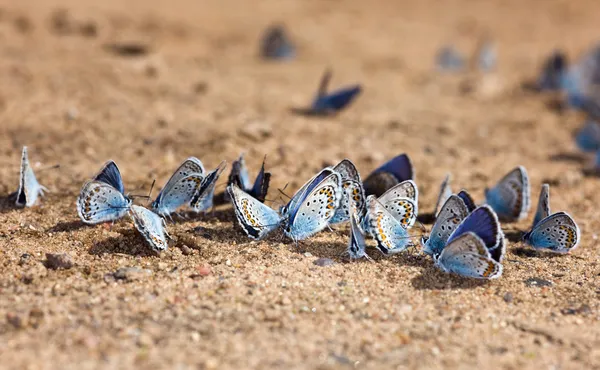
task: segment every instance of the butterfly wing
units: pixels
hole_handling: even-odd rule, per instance
[[[551,214],[550,209],[549,196],[549,184],[543,184],[540,193],[539,197],[537,210],[535,216],[532,227],[532,229],[543,219],[547,217]]]
[[[326,178],[336,172],[329,168],[325,168],[318,173],[309,180],[296,192],[292,198],[285,207],[283,207],[282,213],[285,214],[290,215],[294,214],[299,206],[308,194],[320,183]]]
[[[23,147],[20,174],[19,189],[17,193],[16,206],[22,206],[31,207],[35,205],[40,194],[43,195],[44,187],[39,184],[28,159],[28,154],[27,147]]]
[[[561,87],[561,75],[564,73],[567,63],[566,57],[564,53],[560,51],[555,51],[545,62],[537,82],[537,89],[541,91],[550,91],[559,90]]]
[[[243,191],[236,184],[232,184],[227,187],[227,191],[231,199],[238,222],[247,235],[253,239],[261,239],[279,226],[281,219],[278,213]]]
[[[405,229],[413,226],[417,218],[418,208],[416,202],[409,198],[397,198],[393,199],[389,199],[384,203],[380,201],[380,202],[384,207]]]
[[[418,203],[418,189],[414,181],[410,180],[406,180],[399,183],[388,190],[382,195],[378,199],[380,202],[385,204],[388,200],[399,198],[406,198],[411,199],[414,203]]]
[[[357,181],[361,181],[359,172],[354,164],[348,159],[344,159],[333,168],[333,170],[341,175],[342,181],[351,180]]]
[[[359,225],[358,216],[355,208],[350,217],[351,232],[349,244],[347,250],[347,252],[351,259],[357,259],[365,257],[369,258],[366,252],[366,243],[365,236]]]
[[[486,203],[491,206],[501,220],[509,222],[514,222],[526,217],[530,206],[530,192],[528,175],[524,167],[520,166],[510,172],[493,188],[486,191]]]
[[[363,185],[366,195],[373,195],[380,196],[393,186],[400,182],[414,178],[414,170],[410,158],[404,153],[393,158],[371,173],[364,182]]]
[[[98,174],[94,178],[95,181],[103,182],[110,185],[124,195],[124,187],[121,175],[119,169],[114,161],[110,160],[111,161],[106,162]]]
[[[295,48],[289,39],[285,30],[282,26],[272,26],[266,30],[261,43],[261,54],[264,59],[281,60],[293,59],[295,56]]]
[[[570,215],[564,212],[558,212],[541,220],[531,231],[524,236],[524,239],[528,244],[537,249],[543,249],[557,253],[567,253],[574,249],[578,246],[580,239],[580,231],[578,226]]]
[[[341,176],[336,172],[331,171],[329,175],[320,181],[316,182],[319,178],[315,179],[316,185],[311,184],[302,197],[298,199],[296,208],[286,208],[286,225],[284,229],[285,234],[294,240],[302,240],[324,229],[328,224],[334,215],[342,198],[343,190],[341,184]]]
[[[402,252],[412,245],[411,239],[407,231],[398,220],[397,221],[374,196],[367,197],[367,230],[377,241],[377,246],[380,251],[387,255]]]
[[[439,255],[446,245],[448,239],[452,233],[464,219],[468,216],[469,212],[463,200],[456,195],[451,195],[442,207],[439,213],[428,238],[423,244],[423,250],[426,254],[433,255]]]
[[[456,195],[462,199],[467,207],[468,211],[471,212],[477,208],[477,207],[473,199],[469,193],[465,190],[462,190]]]
[[[113,221],[121,218],[126,215],[131,205],[131,200],[127,198],[119,191],[109,184],[102,181],[93,180],[85,183],[80,192],[77,202],[77,208],[78,214],[82,221],[87,224],[94,224]]]
[[[235,183],[239,187],[245,191],[247,191],[252,187],[245,162],[244,156],[242,153],[237,160],[232,163],[232,168],[228,180],[228,185]]]
[[[436,56],[436,61],[437,67],[440,71],[449,72],[455,72],[459,71],[463,69],[465,65],[465,59],[454,47],[450,46],[445,46],[439,50]]]
[[[352,85],[352,86],[340,89],[328,94],[318,97],[313,103],[312,110],[315,112],[327,114],[336,113],[350,105],[355,98],[361,93],[362,89],[361,85]]]
[[[265,162],[264,159],[261,168],[255,180],[251,190],[250,189],[250,194],[258,200],[264,202],[267,195],[271,177],[271,173],[265,171]]]
[[[494,211],[488,206],[484,205],[476,209],[467,216],[455,229],[447,240],[447,244],[449,244],[463,234],[469,232],[476,234],[484,243],[486,247],[490,250],[503,246],[503,234],[497,217]]]
[[[576,143],[579,149],[585,152],[597,152],[600,148],[600,125],[597,121],[588,120],[583,127],[577,134],[575,138]]]
[[[189,204],[204,180],[203,176],[199,174],[193,174],[180,179],[177,183],[170,185],[169,190],[161,193],[161,195],[156,201],[152,203],[152,210],[162,216],[166,216],[176,211],[181,207],[187,204]]]
[[[468,232],[462,234],[457,238],[452,241],[445,247],[436,261],[436,265],[445,271],[472,278],[483,279],[494,279],[500,277],[503,269],[501,264],[493,259],[485,245],[485,242],[474,233]]]
[[[190,203],[191,208],[196,212],[200,212],[205,211],[213,207],[213,199],[215,187],[219,177],[224,170],[226,166],[226,162],[222,161],[216,169],[206,175],[202,181],[201,185],[197,189]]]
[[[335,224],[348,221],[350,218],[350,211],[352,207],[355,207],[362,216],[365,210],[365,197],[361,182],[351,179],[347,179],[343,181],[342,187],[343,191],[342,197],[333,217],[332,217],[329,224]]]
[[[130,209],[130,214],[134,222],[136,228],[155,252],[159,252],[168,249],[168,244],[166,236],[164,219],[155,213],[143,207],[135,205],[132,205]]]
[[[447,174],[441,184],[440,189],[435,208],[435,213],[436,217],[440,212],[442,207],[449,198],[453,193],[451,189],[450,180],[451,182],[451,175]]]

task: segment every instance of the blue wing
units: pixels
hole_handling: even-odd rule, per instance
[[[35,205],[39,195],[43,195],[46,188],[39,184],[32,168],[29,164],[27,147],[23,146],[22,153],[19,188],[17,193],[16,206],[22,206],[31,207]]]
[[[101,181],[94,180],[86,182],[81,190],[80,194],[77,200],[77,208],[78,214],[83,222],[89,224],[95,224],[105,222],[114,221],[126,215],[131,205],[131,200],[127,198],[120,192],[111,185]]]
[[[412,180],[414,177],[414,171],[412,163],[408,155],[406,154],[401,154],[391,159],[385,163],[372,173],[381,172],[386,172],[391,174],[400,182],[408,180]]]
[[[577,145],[579,149],[585,152],[595,152],[600,150],[600,124],[594,121],[589,120],[585,124],[583,128],[578,132],[575,139]]]
[[[216,169],[206,175],[202,181],[201,185],[197,190],[190,202],[190,205],[194,211],[198,212],[205,211],[209,209],[213,206],[213,199],[216,183],[219,177],[224,170],[226,166],[226,162],[222,161]]]
[[[547,217],[551,214],[550,205],[549,184],[543,184],[540,193],[537,210],[535,216],[533,223],[532,228],[536,225],[543,219]]]
[[[450,242],[435,261],[436,265],[445,271],[472,278],[485,279],[493,279],[501,276],[503,268],[499,261],[493,259],[485,245],[484,241],[475,234],[471,232],[467,232]]]
[[[437,216],[436,221],[430,233],[429,238],[423,238],[422,241],[423,251],[427,254],[435,256],[440,254],[446,245],[448,239],[452,233],[467,216],[469,212],[463,200],[456,195],[451,195],[445,202]]]
[[[485,41],[479,48],[478,57],[478,65],[480,70],[484,72],[490,72],[495,68],[497,60],[497,56],[495,48],[493,43],[489,41]]]
[[[485,194],[487,204],[491,206],[501,220],[511,222],[517,221],[525,217],[529,211],[530,203],[530,192],[528,175],[524,167],[518,166],[501,179],[492,189],[486,190]]]
[[[524,237],[525,242],[537,249],[543,249],[557,253],[567,253],[574,249],[578,246],[580,238],[580,233],[579,228],[571,216],[564,212],[559,212],[549,216],[542,220],[528,233]]]
[[[465,65],[465,61],[463,56],[455,49],[451,46],[445,46],[439,50],[436,56],[436,63],[437,67],[440,71],[449,72],[455,72],[459,71],[463,69]]]
[[[295,58],[295,47],[291,42],[283,26],[271,26],[266,30],[261,43],[261,55],[263,58],[275,60],[287,60]]]
[[[130,214],[134,221],[134,224],[136,228],[154,251],[159,252],[168,249],[167,235],[163,218],[151,211],[143,207],[135,205],[132,205],[130,209]]]
[[[267,194],[270,182],[271,173],[265,171],[265,161],[264,159],[261,168],[253,184],[252,189],[250,189],[250,194],[258,200],[264,202]]]
[[[350,240],[348,245],[347,252],[351,259],[358,259],[364,257],[369,258],[366,252],[366,245],[365,236],[359,225],[357,218],[356,209],[351,211],[350,219],[351,231]]]
[[[387,255],[401,252],[412,246],[412,242],[407,231],[398,220],[397,221],[374,196],[367,197],[367,230],[377,241],[377,246],[380,251]]]
[[[312,109],[314,112],[333,113],[340,111],[346,107],[361,93],[362,89],[361,85],[354,85],[349,87],[340,89],[328,94],[320,96],[317,96],[312,105]]]
[[[470,195],[466,190],[462,190],[456,195],[462,199],[467,207],[468,211],[471,212],[476,209],[476,205],[473,199]]]
[[[476,209],[464,219],[452,233],[448,239],[447,244],[449,244],[454,240],[463,234],[468,232],[472,232],[482,239],[488,249],[491,250],[496,248],[502,244],[503,236],[497,216],[489,206],[484,205]]]
[[[228,185],[235,184],[239,187],[245,191],[249,191],[251,185],[250,180],[245,162],[244,156],[242,153],[237,160],[233,161],[231,171],[228,180]]]
[[[537,82],[537,88],[541,91],[551,91],[560,90],[562,86],[561,83],[561,78],[565,71],[567,63],[566,55],[562,52],[558,50],[551,54],[545,62]]]
[[[106,183],[110,185],[119,191],[119,192],[124,194],[124,187],[121,175],[119,169],[114,161],[110,160],[111,161],[106,162],[100,172],[95,176],[94,180]]]
[[[336,172],[329,168],[325,168],[312,178],[299,189],[288,203],[283,209],[283,213],[287,215],[292,223],[300,206],[305,199],[312,191],[316,187],[326,178]]]
[[[238,223],[249,237],[253,239],[261,239],[274,230],[280,225],[281,219],[280,215],[275,211],[243,191],[236,184],[232,184],[227,187],[227,191],[232,201]]]

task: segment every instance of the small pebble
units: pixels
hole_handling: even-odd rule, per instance
[[[553,285],[554,284],[550,281],[539,278],[530,278],[526,280],[525,279],[525,284],[529,287],[548,287]]]
[[[309,252],[305,252],[303,255],[306,257],[312,257],[312,254]]]
[[[57,269],[69,269],[73,267],[73,263],[71,258],[69,254],[64,253],[56,254],[46,253],[46,260],[44,264],[48,269],[56,270]]]
[[[316,260],[312,263],[314,264],[322,267],[334,265],[335,263],[332,259],[326,258],[320,258]]]
[[[6,314],[6,321],[15,328],[19,329],[23,328],[26,324],[26,320],[20,315],[15,313],[10,313],[10,312]]]
[[[212,271],[211,270],[210,266],[206,265],[202,265],[197,268],[197,271],[200,276],[206,276],[210,275]]]
[[[18,264],[20,266],[22,266],[28,263],[31,259],[31,255],[29,253],[25,253],[21,255]]]
[[[151,275],[152,271],[147,269],[143,269],[136,267],[123,267],[116,270],[113,274],[114,278],[118,280],[133,281],[142,279]]]
[[[562,315],[571,315],[582,314],[586,315],[591,313],[591,309],[589,305],[585,304],[584,304],[577,308],[566,308],[561,310]]]
[[[506,303],[511,303],[513,300],[513,294],[510,292],[508,292],[504,294],[503,298]]]
[[[183,255],[188,256],[192,254],[192,250],[186,245],[184,244],[179,247]]]

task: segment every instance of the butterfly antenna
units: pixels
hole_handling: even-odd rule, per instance
[[[292,199],[292,197],[291,197],[284,192],[285,188],[283,189],[278,189],[279,192],[286,197],[290,199]]]
[[[60,164],[55,164],[55,165],[48,167],[42,168],[36,171],[38,172],[38,173],[48,170],[60,168]]]
[[[331,68],[328,67],[324,72],[321,79],[318,90],[317,95],[319,97],[325,96],[327,93],[327,88],[332,75],[332,73]]]
[[[418,220],[416,220],[416,223],[418,223],[418,227],[422,233],[426,232],[426,228],[423,223]]]

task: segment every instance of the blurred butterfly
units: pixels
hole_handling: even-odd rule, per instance
[[[20,173],[19,188],[17,192],[16,205],[20,207],[31,207],[35,205],[39,195],[44,196],[44,191],[48,191],[48,189],[39,184],[28,159],[28,151],[26,146],[23,146],[22,153]]]
[[[414,171],[412,163],[407,154],[400,154],[387,162],[375,170],[364,180],[363,185],[366,195],[375,195],[378,197],[395,185],[406,180],[414,180]]]
[[[489,40],[483,40],[479,45],[476,52],[477,60],[477,65],[480,71],[485,72],[490,72],[496,67],[497,59],[497,55],[495,45]]]
[[[451,194],[446,201],[438,214],[435,222],[430,233],[429,237],[422,237],[421,242],[424,253],[434,256],[435,255],[439,255],[447,243],[448,239],[452,233],[465,218],[469,215],[469,211],[463,200],[456,195]]]
[[[321,80],[317,94],[312,103],[311,107],[307,108],[296,108],[292,109],[293,112],[302,115],[323,116],[332,115],[344,109],[361,93],[362,89],[361,85],[354,85],[336,90],[330,93],[326,92],[332,73],[328,68],[325,72]]]
[[[213,199],[215,187],[219,177],[226,168],[226,162],[222,161],[215,170],[205,174],[199,186],[193,196],[190,202],[190,207],[196,212],[205,212],[213,207]]]
[[[143,207],[136,205],[131,205],[129,212],[134,222],[135,227],[144,238],[154,252],[160,252],[168,248],[168,244],[167,239],[168,235],[165,230],[166,225],[164,219],[157,214]]]
[[[189,204],[197,190],[200,186],[204,178],[205,171],[202,162],[198,159],[194,157],[188,157],[172,175],[151,206],[153,211],[162,216],[168,216],[184,205]]]
[[[556,253],[567,253],[574,249],[578,246],[580,238],[580,231],[578,226],[570,215],[564,212],[559,212],[554,214],[550,214],[549,196],[549,184],[544,184],[541,191],[537,210],[532,229],[523,236],[523,240],[528,244],[536,249],[542,249]]]
[[[228,186],[227,190],[232,200],[237,220],[248,236],[254,239],[261,239],[280,225],[288,237],[295,241],[302,240],[324,229],[334,215],[343,195],[341,176],[330,168],[325,168],[311,179],[296,192],[287,205],[281,208],[279,213],[273,210],[246,193],[234,184]]]
[[[359,216],[356,208],[352,208],[350,219],[351,230],[350,239],[348,247],[345,253],[352,259],[356,259],[365,258],[371,261],[371,259],[366,253],[366,242],[364,233],[360,226]]]
[[[567,95],[567,103],[576,108],[585,108],[588,106],[597,104],[600,98],[599,94],[600,84],[600,43],[584,54],[576,63],[573,63],[561,77],[561,85]]]
[[[441,210],[443,206],[453,193],[451,187],[450,183],[451,179],[451,175],[447,174],[441,184],[439,194],[436,203],[434,214],[437,217]]]
[[[436,65],[439,70],[445,72],[457,72],[463,70],[465,66],[465,58],[453,47],[448,45],[441,48],[436,55]]]
[[[112,221],[119,219],[126,215],[132,203],[131,199],[124,194],[124,187],[119,169],[114,161],[108,161],[94,178],[94,179],[85,183],[82,188],[79,196],[77,200],[77,208],[78,214],[82,221],[87,224],[94,224]]]
[[[472,278],[485,279],[494,279],[500,277],[502,273],[502,267],[501,263],[505,253],[505,248],[503,234],[497,216],[491,208],[485,205],[476,209],[470,214],[454,229],[441,252],[433,255],[436,266],[445,271]]]
[[[597,122],[592,120],[588,120],[583,127],[577,134],[575,139],[577,145],[579,149],[585,152],[595,152],[600,150],[600,124]]]
[[[372,195],[367,197],[367,219],[366,226],[367,232],[373,236],[377,242],[377,248],[385,255],[393,254],[401,252],[414,245],[408,232],[401,222],[396,219],[393,214],[388,211],[383,204],[378,201],[375,196]]]
[[[357,209],[357,216],[361,221],[364,217],[365,211],[365,204],[366,200],[359,173],[354,164],[349,159],[344,159],[332,169],[341,175],[342,181],[343,194],[339,206],[336,210],[334,216],[330,219],[330,224],[335,224],[349,221],[352,205]]]
[[[536,84],[537,89],[540,91],[556,91],[562,89],[562,77],[567,67],[567,57],[562,51],[556,50],[548,57],[544,63]]]
[[[265,160],[264,160],[261,168],[253,184],[252,182],[251,184],[243,153],[238,159],[232,163],[232,169],[228,179],[228,185],[235,184],[247,193],[261,202],[264,202],[267,194],[270,181],[271,173],[265,171]]]
[[[501,179],[493,188],[484,190],[487,204],[491,206],[497,214],[501,221],[514,222],[526,217],[530,207],[530,192],[529,181],[526,169],[522,166],[518,166]]]
[[[274,60],[290,60],[295,58],[295,47],[291,42],[284,27],[280,25],[276,25],[268,28],[265,32],[261,41],[260,50],[260,55],[264,58]]]

